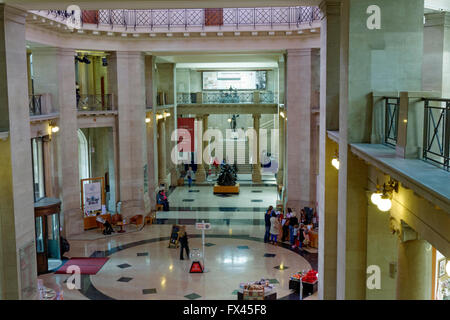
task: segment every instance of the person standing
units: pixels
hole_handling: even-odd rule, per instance
[[[273,207],[274,206],[269,206],[269,207],[265,214],[265,228],[264,243],[267,243],[269,240],[270,232],[270,228],[271,224],[270,219],[272,215],[272,212],[274,212]]]
[[[280,223],[275,212],[274,211],[271,215],[270,222],[270,239],[269,243],[271,243],[275,245],[277,244],[277,238],[278,234],[280,231]]]
[[[289,233],[289,221],[291,214],[288,212],[286,215],[285,219],[282,220],[282,237],[281,242],[283,242],[287,241]]]
[[[298,219],[295,214],[296,213],[293,213],[291,208],[288,208],[288,212],[290,213],[289,223],[290,241],[291,246],[294,247],[295,245],[295,237],[294,228],[297,224],[298,226]]]
[[[189,251],[190,253],[188,242],[188,238],[185,225],[180,228],[179,236],[180,250],[180,260],[184,260],[183,253],[183,249],[185,249],[187,257],[188,260],[189,258]]]
[[[189,165],[189,168],[187,172],[187,174],[189,189],[192,185],[192,180],[193,172],[191,167]]]

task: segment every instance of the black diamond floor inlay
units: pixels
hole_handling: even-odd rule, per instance
[[[183,202],[194,202],[194,199],[183,199]]]
[[[255,193],[261,193],[264,191],[260,190],[253,190],[250,192]]]
[[[274,257],[277,255],[275,254],[266,253],[265,252],[264,257]]]
[[[118,265],[116,266],[123,269],[126,268],[130,267],[132,266],[127,263],[125,263],[123,264]]]
[[[249,249],[249,247],[247,246],[237,246],[238,249]]]
[[[190,193],[198,193],[201,191],[199,190],[189,190]]]
[[[188,299],[193,300],[194,300],[201,297],[201,296],[195,293],[191,293],[191,294],[184,296],[185,297]]]
[[[289,268],[288,266],[280,265],[273,268],[280,270],[285,270]]]
[[[148,252],[145,252],[141,253],[137,253],[137,256],[147,256],[150,254]]]
[[[126,277],[122,277],[120,278],[116,281],[123,282],[128,282],[132,280],[134,278]]]
[[[216,245],[213,243],[205,243],[206,248],[207,247],[210,247]]]
[[[252,199],[251,202],[263,202],[263,200],[257,199]]]
[[[156,294],[157,292],[156,288],[151,288],[153,289],[143,289],[142,292],[144,295],[147,294]]]

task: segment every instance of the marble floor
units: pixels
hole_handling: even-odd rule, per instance
[[[108,257],[109,259],[96,275],[81,275],[81,290],[69,290],[64,282],[70,275],[49,273],[40,276],[44,281],[44,285],[63,292],[63,298],[67,300],[78,299],[150,299],[154,300],[175,299],[237,300],[237,288],[241,282],[257,280],[262,278],[269,279],[275,286],[278,299],[298,299],[298,295],[292,294],[288,287],[289,277],[294,273],[302,270],[317,269],[317,253],[290,249],[288,244],[271,245],[263,242],[264,230],[264,211],[268,205],[275,205],[277,198],[276,187],[242,187],[240,195],[228,197],[213,196],[211,186],[176,187],[169,196],[171,211],[157,213],[158,224],[146,225],[141,230],[135,229],[112,236],[102,236],[98,230],[91,230],[82,235],[69,239],[71,249],[65,257]],[[192,261],[179,259],[180,249],[168,248],[169,239],[172,223],[181,223],[186,225],[190,250],[202,248],[201,232],[195,229],[194,223],[203,220],[211,222],[213,228],[205,232],[205,274],[190,274],[189,270]],[[317,299],[316,294],[306,299]],[[186,203],[185,199],[192,199]]]

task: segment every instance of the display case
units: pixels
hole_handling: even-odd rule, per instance
[[[60,231],[60,212],[61,200],[54,198],[44,198],[34,203],[35,215],[36,249],[38,274],[45,273],[57,269],[61,264]]]

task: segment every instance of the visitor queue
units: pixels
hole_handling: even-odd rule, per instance
[[[299,213],[294,212],[291,208],[288,208],[285,217],[281,211],[276,212],[272,206],[269,206],[265,213],[265,229],[264,242],[277,245],[278,241],[282,242],[289,241],[292,249],[305,247],[310,243],[310,238],[309,234],[310,230],[307,225],[313,224],[315,227],[317,224],[317,218],[315,212],[313,215],[313,211],[310,207],[307,214],[303,208]],[[277,238],[281,234],[281,239]]]

